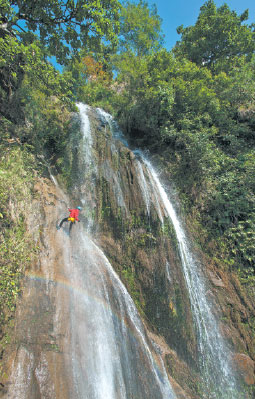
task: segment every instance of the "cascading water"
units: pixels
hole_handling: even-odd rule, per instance
[[[161,183],[155,171],[150,163],[139,150],[135,150],[134,153],[138,155],[136,162],[136,168],[140,186],[146,206],[148,215],[150,212],[150,204],[153,203],[159,218],[163,224],[163,212],[171,221],[175,229],[184,276],[189,295],[194,323],[197,333],[197,338],[200,368],[203,381],[203,397],[213,399],[240,399],[241,397],[233,370],[232,372],[230,353],[219,331],[219,327],[206,297],[206,283],[199,266],[190,249],[190,245],[188,241],[183,228],[174,208]],[[170,269],[168,261],[166,264],[166,275],[167,279],[171,285]],[[163,204],[164,212],[161,208],[159,204]],[[109,115],[105,119],[111,121]],[[109,126],[112,127],[112,121]],[[144,176],[144,167],[146,171]]]
[[[83,231],[72,240],[72,247],[76,257],[66,266],[70,268],[71,282],[76,288],[75,292],[71,295],[70,307],[71,311],[71,320],[72,364],[75,387],[74,398],[102,399],[157,398],[175,398],[167,377],[153,349],[148,342],[141,322],[132,300],[102,251],[97,247]]]
[[[157,174],[149,162],[143,159],[152,177],[152,184],[156,189],[164,205],[167,214],[173,224],[178,242],[184,276],[188,290],[192,309],[193,316],[197,332],[200,366],[204,383],[203,390],[206,398],[215,398],[220,399],[224,398],[233,399],[240,399],[240,393],[238,390],[237,383],[231,367],[231,361],[229,351],[226,344],[223,340],[218,328],[217,321],[213,315],[212,310],[206,298],[206,286],[205,281],[198,264],[193,255],[189,247],[189,243],[175,210],[158,178]]]
[[[42,258],[33,275],[28,277],[28,287],[20,313],[25,322],[16,328],[20,333],[17,345],[10,388],[5,399],[173,399],[186,397],[177,383],[175,394],[168,379],[161,356],[155,345],[149,340],[134,304],[126,289],[103,252],[91,237],[91,231],[98,231],[93,218],[98,179],[110,185],[119,212],[123,217],[129,215],[130,209],[127,203],[127,192],[133,186],[125,187],[119,169],[105,159],[97,160],[89,118],[91,109],[79,103],[82,138],[78,149],[79,155],[74,163],[81,178],[75,190],[75,198],[82,202],[86,223],[74,227],[70,238],[67,233],[68,225],[56,233],[54,221],[65,211],[69,201],[57,186],[55,192],[45,194],[46,213],[38,224],[45,225]],[[196,327],[204,385],[204,398],[209,399],[241,399],[236,392],[235,380],[230,369],[229,357],[206,298],[205,282],[198,265],[192,255],[184,231],[173,207],[152,167],[139,151],[127,155],[132,158],[138,184],[136,188],[140,193],[144,219],[155,217],[163,224],[165,216],[172,220],[176,233],[186,283]],[[97,114],[104,122],[102,126],[109,124],[115,139],[108,142],[112,158],[128,144],[112,117],[98,108]],[[172,284],[173,278],[171,262],[165,263],[165,274],[168,285]],[[26,308],[30,314],[28,327],[23,313]],[[51,198],[57,198],[56,206],[52,207]],[[128,175],[128,167],[122,169]],[[119,139],[122,143],[122,149],[118,143]]]
[[[146,337],[143,326],[131,298],[102,251],[93,243],[85,231],[78,230],[70,239],[73,256],[66,254],[66,274],[70,276],[70,283],[77,288],[70,297],[71,324],[72,364],[74,383],[73,398],[104,399],[146,398],[157,399],[174,399],[175,395],[168,380],[165,370],[160,357]],[[86,135],[89,130],[87,114],[87,107],[79,106],[82,123],[82,129]],[[118,203],[123,201],[121,190],[118,186],[118,179],[113,178],[113,182],[118,188],[115,192]]]
[[[95,191],[95,177],[97,173],[97,167],[96,163],[94,159],[93,150],[93,139],[89,121],[88,112],[90,108],[89,106],[78,102],[77,106],[79,110],[80,119],[81,125],[80,127],[82,135],[81,148],[81,157],[82,163],[79,168],[80,169],[84,179],[86,180],[86,192],[80,192],[81,201],[87,218],[87,229],[91,231],[93,224],[93,216],[94,204],[92,199]],[[79,184],[78,190],[79,192],[81,187]]]
[[[110,114],[106,112],[102,109],[101,108],[97,108],[97,110],[99,117],[106,121],[109,125],[109,126],[114,138],[117,140],[121,141],[124,145],[128,147],[128,142],[122,132],[119,128],[117,123]]]
[[[43,220],[45,227],[43,238],[44,251],[40,263],[31,274],[27,276],[27,287],[23,300],[24,304],[20,311],[20,323],[17,327],[18,336],[17,350],[14,356],[10,386],[5,399],[177,399],[169,381],[158,349],[149,339],[133,302],[130,296],[101,249],[94,243],[89,235],[93,218],[87,218],[86,231],[81,223],[78,228],[73,228],[71,235],[68,234],[68,225],[56,232],[55,223],[57,216],[65,211],[69,201],[57,185],[54,193],[47,193],[47,210]],[[92,152],[93,142],[90,132],[88,114],[89,108],[79,104],[80,115],[83,138],[80,150],[85,165],[92,168],[84,171],[84,182],[80,194],[87,211],[93,202],[94,176],[97,172]],[[121,185],[118,190],[114,190],[116,197],[121,197]],[[50,200],[53,196],[58,200],[53,208]],[[117,176],[113,183],[118,184]]]
[[[83,160],[85,165],[85,169],[83,172],[87,173],[87,169],[91,170],[91,169],[94,165],[92,153],[93,140],[90,127],[89,118],[87,112],[89,108],[89,106],[78,102],[77,106],[79,110],[81,118],[81,127],[83,138]]]
[[[150,193],[149,193],[143,170],[142,165],[140,162],[137,162],[136,165],[136,170],[142,193],[146,206],[146,208],[148,216],[150,215]]]

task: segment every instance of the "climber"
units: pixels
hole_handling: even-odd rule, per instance
[[[64,218],[57,227],[57,230],[59,230],[64,222],[70,221],[69,231],[69,235],[70,234],[72,227],[75,222],[76,221],[80,222],[79,218],[78,220],[79,212],[82,209],[79,205],[77,208],[73,209],[68,209],[69,213],[69,217]]]

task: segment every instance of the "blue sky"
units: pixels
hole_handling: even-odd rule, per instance
[[[147,0],[149,5],[156,4],[158,12],[163,21],[162,25],[162,29],[165,36],[165,47],[169,50],[175,45],[176,41],[180,39],[180,35],[177,35],[176,28],[182,24],[186,27],[195,24],[200,11],[200,7],[205,3],[205,0]],[[248,23],[255,22],[255,0],[227,0],[223,1],[219,0],[213,0],[218,7],[226,3],[227,3],[231,10],[235,10],[239,16],[244,10],[249,9],[249,19]]]

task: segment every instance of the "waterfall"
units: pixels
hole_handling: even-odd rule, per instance
[[[147,167],[150,175],[152,177],[151,184],[158,193],[158,195],[164,205],[166,213],[174,227],[178,243],[182,266],[191,304],[193,317],[197,333],[200,367],[204,383],[203,389],[205,398],[220,399],[224,398],[233,399],[240,399],[240,394],[238,391],[236,380],[231,367],[231,362],[229,350],[220,333],[217,321],[214,316],[210,305],[206,297],[206,283],[201,271],[200,266],[193,255],[187,238],[179,218],[178,217],[173,205],[165,191],[155,171],[150,163],[147,159],[142,158]],[[166,265],[167,276],[170,282],[169,264]]]
[[[98,108],[93,117],[101,119],[101,131],[107,138],[106,125],[111,128],[113,139],[107,145],[109,158],[122,153],[125,164],[124,172],[130,179],[125,187],[119,169],[105,159],[97,159],[95,149],[97,144],[90,125],[91,108],[82,104],[78,104],[81,126],[81,139],[74,164],[79,166],[78,171],[79,177],[74,196],[75,200],[83,203],[82,217],[84,222],[73,228],[70,237],[67,233],[68,225],[56,232],[55,220],[65,212],[70,200],[63,193],[55,178],[55,191],[51,192],[49,187],[43,191],[44,215],[37,219],[38,225],[46,227],[40,233],[43,247],[40,261],[34,268],[33,273],[27,275],[23,307],[19,309],[20,320],[16,327],[17,349],[12,361],[12,374],[6,399],[169,399],[185,398],[185,394],[176,381],[173,389],[165,369],[160,350],[149,338],[132,299],[97,241],[98,236],[92,236],[92,231],[97,231],[94,214],[95,202],[99,180],[110,187],[117,208],[118,216],[126,217],[131,215],[127,202],[127,190],[132,190],[132,178],[129,174],[127,159],[132,160],[133,172],[136,176],[142,216],[157,222],[157,226],[163,225],[166,217],[172,222],[176,233],[184,277],[189,295],[197,338],[201,370],[204,383],[203,390],[205,399],[240,399],[232,371],[229,353],[219,332],[219,328],[206,297],[206,283],[199,264],[193,255],[184,230],[170,199],[167,195],[154,169],[141,152],[127,149],[128,143],[111,116]],[[169,288],[174,280],[174,271],[169,260],[164,259],[163,274]],[[52,207],[52,198],[56,198],[56,206]]]
[[[47,198],[43,222],[46,228],[40,233],[43,244],[40,262],[27,276],[22,304],[16,329],[17,347],[12,362],[12,373],[6,399],[177,399],[166,373],[159,348],[149,339],[132,299],[103,252],[91,237],[91,224],[95,224],[92,217],[86,217],[86,223],[73,227],[71,235],[67,234],[69,226],[65,225],[57,232],[54,221],[66,211],[70,200],[61,190],[59,184],[53,188],[47,187],[45,194]],[[85,170],[79,170],[80,175],[84,172],[84,181],[80,188],[80,199],[84,205],[83,212],[88,213],[93,203],[97,167],[93,154],[93,138],[91,134],[89,115],[90,107],[79,104],[82,137],[79,149]],[[122,206],[124,201],[117,175],[106,170],[105,174],[117,186],[115,193],[118,205]],[[52,196],[57,199],[54,208],[51,201]]]
[[[146,337],[140,318],[131,298],[107,259],[103,253],[84,231],[80,231],[72,241],[72,249],[76,255],[66,266],[70,274],[71,284],[76,287],[70,298],[72,358],[72,366],[75,385],[75,398],[99,399],[160,398],[174,399],[175,395],[169,383],[164,369],[160,363],[160,359]]]
[[[83,160],[85,164],[86,169],[85,170],[86,173],[88,167],[89,169],[94,165],[92,152],[93,140],[90,126],[89,119],[87,112],[88,111],[90,107],[81,103],[78,103],[77,106],[79,110],[81,119],[81,129],[83,136]]]
[[[79,113],[81,125],[82,140],[81,141],[81,164],[79,168],[79,174],[82,174],[83,178],[86,182],[86,190],[81,192],[81,185],[77,186],[76,189],[80,194],[80,196],[84,211],[84,214],[86,214],[87,222],[87,230],[91,232],[94,224],[93,217],[94,205],[95,205],[92,198],[95,193],[96,188],[95,177],[97,174],[97,164],[94,158],[93,151],[93,139],[89,119],[88,113],[90,109],[89,106],[78,102],[77,106],[79,110]]]
[[[162,224],[164,223],[163,213],[170,219],[175,229],[184,277],[188,291],[192,310],[192,314],[197,334],[198,349],[200,368],[203,381],[203,396],[207,399],[240,399],[240,394],[237,382],[232,368],[230,352],[219,331],[218,323],[213,314],[212,306],[208,301],[206,297],[207,290],[205,278],[202,273],[200,265],[195,258],[190,248],[190,244],[172,203],[169,197],[163,187],[153,167],[141,151],[136,149],[132,152],[137,155],[136,166],[139,183],[146,207],[149,216],[150,210],[150,205],[153,203]],[[166,261],[166,278],[171,285],[170,266]],[[112,127],[112,122],[107,113],[106,119]],[[115,131],[119,130],[115,126]],[[163,203],[164,210],[161,208]]]
[[[160,356],[146,336],[145,331],[134,304],[130,296],[101,249],[94,243],[84,230],[79,229],[70,239],[72,252],[66,247],[65,263],[66,275],[70,276],[70,284],[76,288],[70,295],[71,350],[72,354],[72,368],[74,383],[73,397],[85,399],[128,399],[132,398],[161,399],[176,399],[175,395],[169,381]],[[125,206],[118,179],[105,165],[104,176],[112,181],[117,202],[119,206]],[[88,108],[79,105],[82,124],[82,130],[86,136],[90,129],[87,114]],[[88,153],[86,158],[91,159]],[[108,114],[101,115],[106,118]]]

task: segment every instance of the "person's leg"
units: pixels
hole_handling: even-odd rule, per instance
[[[63,219],[60,223],[58,227],[61,228],[63,223],[68,221],[68,217],[67,217]]]
[[[71,233],[72,227],[75,222],[70,222],[69,231],[69,235]]]

